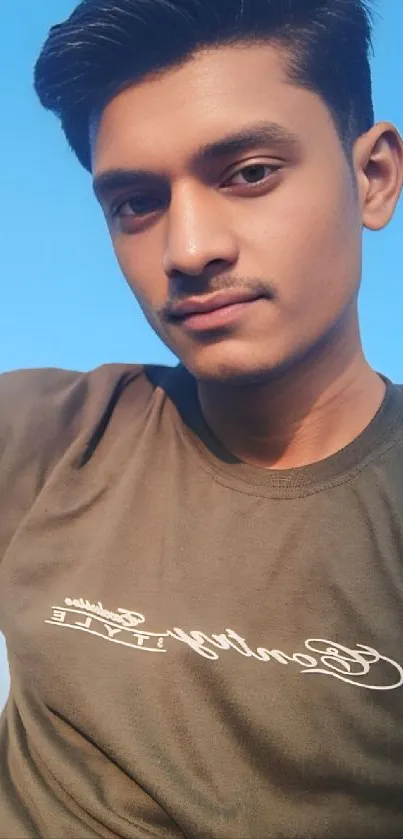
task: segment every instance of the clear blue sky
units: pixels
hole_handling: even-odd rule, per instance
[[[69,150],[56,120],[41,109],[32,89],[32,68],[49,27],[66,17],[76,4],[73,0],[32,0],[23,4],[5,2],[2,12],[2,74],[5,90],[2,94],[3,127],[0,136],[0,158],[2,162],[1,245],[0,332],[0,371],[24,367],[53,366],[83,370],[111,361],[170,363],[173,359],[148,327],[116,264],[103,218],[91,192],[90,178]],[[396,381],[403,382],[402,322],[403,300],[403,207],[402,203],[393,221],[384,232],[365,235],[364,278],[360,305],[363,340],[368,359],[374,367]],[[403,0],[378,0],[374,58],[373,62],[374,96],[377,119],[392,120],[403,133]],[[5,688],[5,678],[0,680],[0,707]],[[0,672],[4,672],[4,658],[0,656]]]

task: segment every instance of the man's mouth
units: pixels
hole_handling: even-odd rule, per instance
[[[227,290],[201,298],[196,297],[190,298],[175,305],[171,311],[171,322],[176,323],[191,331],[202,331],[216,329],[230,326],[255,303],[262,299],[263,295],[244,290]]]

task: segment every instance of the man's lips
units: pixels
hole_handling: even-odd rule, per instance
[[[263,294],[244,290],[232,291],[224,291],[202,298],[193,297],[174,305],[171,310],[171,317],[175,320],[181,320],[193,315],[204,314],[210,313],[226,307],[249,302],[256,300]]]
[[[180,325],[190,333],[206,333],[219,330],[227,333],[237,327],[240,321],[254,305],[258,305],[265,299],[270,299],[268,294],[243,290],[228,290],[202,298],[189,298],[173,307],[170,319],[172,323]]]

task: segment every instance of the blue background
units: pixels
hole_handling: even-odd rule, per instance
[[[3,162],[1,216],[0,361],[0,372],[23,367],[53,366],[83,370],[111,361],[171,363],[173,357],[152,332],[142,315],[116,264],[105,223],[91,191],[90,177],[79,165],[64,140],[57,121],[40,107],[32,88],[33,65],[50,26],[65,18],[74,8],[74,0],[40,0],[23,4],[5,3],[2,12],[1,77],[5,88],[2,100],[3,127],[0,136],[0,158]],[[393,221],[386,230],[376,234],[365,234],[364,278],[360,299],[361,324],[364,347],[370,364],[393,380],[403,382],[402,326],[403,282],[402,270],[403,208],[402,202]],[[393,121],[403,132],[403,62],[402,58],[403,0],[378,0],[374,44],[373,76],[376,118]],[[4,652],[0,647],[0,707],[6,696],[8,679]]]

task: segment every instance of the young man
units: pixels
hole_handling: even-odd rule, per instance
[[[85,0],[65,23],[52,29],[36,68],[36,89],[44,106],[58,114],[71,146],[92,176],[122,270],[154,330],[181,360],[173,369],[112,364],[85,374],[60,370],[20,371],[1,376],[0,473],[1,625],[8,642],[12,690],[0,727],[0,821],[2,838],[167,837],[199,839],[402,839],[403,828],[403,389],[371,369],[362,352],[357,312],[363,227],[378,231],[390,221],[403,183],[403,145],[394,126],[374,123],[369,65],[370,27],[368,8],[353,0]]]

